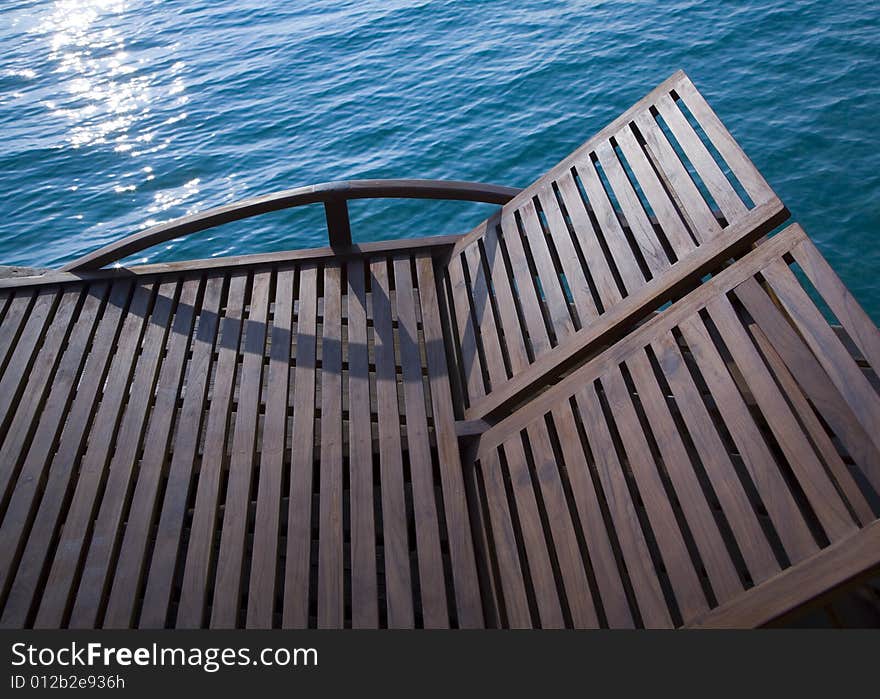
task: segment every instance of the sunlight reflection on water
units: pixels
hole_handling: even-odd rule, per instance
[[[253,195],[323,181],[358,178],[413,177],[469,179],[524,187],[677,68],[685,68],[755,163],[871,313],[880,319],[880,248],[877,244],[880,159],[875,145],[880,82],[876,4],[845,0],[643,1],[522,0],[518,2],[391,0],[270,2],[262,0],[10,0],[0,3],[0,264],[57,265],[149,225]],[[163,261],[324,245],[327,236],[321,209],[302,208],[206,231],[141,253],[138,260]],[[351,207],[356,239],[362,241],[465,232],[483,218],[488,209],[475,204],[377,201]]]
[[[120,0],[58,0],[28,32],[33,38],[47,40],[48,62],[64,89],[62,97],[43,101],[43,105],[53,116],[64,120],[67,125],[65,137],[69,145],[76,149],[111,143],[113,152],[133,159],[168,149],[173,137],[169,127],[189,116],[182,108],[189,100],[183,75],[187,64],[179,59],[163,69],[152,66],[149,55],[136,56],[127,50],[125,37],[119,30],[130,4]],[[160,190],[153,194],[153,202],[147,209],[148,219],[139,223],[141,229],[162,222],[156,215],[173,208],[178,216],[183,204],[199,193],[199,178],[193,178],[181,185]],[[143,184],[155,179],[152,166],[137,166],[109,176],[109,186],[116,195],[134,192]],[[159,96],[166,104],[170,96],[176,113],[158,122],[153,117],[151,105]],[[28,79],[38,78],[37,71],[23,68],[17,74]],[[174,52],[173,44],[164,52]],[[196,209],[184,208],[186,214]]]

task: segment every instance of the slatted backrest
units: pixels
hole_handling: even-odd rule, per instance
[[[478,490],[491,532],[493,582],[502,622],[510,626],[674,626],[705,618],[708,611],[737,601],[746,609],[748,600],[787,569],[802,571],[801,580],[809,580],[810,567],[825,550],[843,550],[862,527],[871,527],[880,510],[880,334],[797,225],[791,226],[654,318],[482,435],[476,454]],[[762,600],[761,616],[724,618],[729,625],[744,617],[754,624],[773,618],[802,593],[797,589]],[[880,563],[877,544],[852,547],[856,568]],[[820,300],[843,328],[836,333],[816,304]]]
[[[555,371],[565,368],[592,346],[661,304],[714,265],[741,251],[788,216],[782,204],[684,73],[678,72],[662,84],[467,236],[453,249],[444,283],[467,418],[480,418],[512,406]]]

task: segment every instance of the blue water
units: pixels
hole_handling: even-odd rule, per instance
[[[684,68],[873,317],[880,315],[880,152],[877,123],[880,112],[880,7],[873,1],[649,2],[316,2],[132,0],[5,0],[0,7],[0,264],[56,265],[147,225],[258,193],[326,180],[369,177],[417,177],[469,179],[524,186],[676,69]],[[217,228],[143,253],[136,260],[159,261],[323,245],[326,236],[319,206]],[[351,207],[355,237],[361,241],[468,231],[488,211],[483,204],[358,201]]]

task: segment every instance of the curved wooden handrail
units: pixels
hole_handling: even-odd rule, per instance
[[[61,271],[72,272],[96,269],[163,242],[230,222],[274,211],[316,203],[324,203],[331,247],[344,248],[352,245],[347,208],[347,200],[375,198],[417,198],[439,200],[459,200],[498,204],[504,204],[519,193],[521,189],[495,185],[463,181],[405,179],[353,180],[323,183],[257,196],[169,221],[128,236],[76,259],[62,267]]]

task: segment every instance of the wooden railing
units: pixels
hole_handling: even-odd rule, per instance
[[[521,191],[515,188],[473,182],[408,179],[391,179],[386,180],[354,180],[324,183],[286,190],[250,198],[169,221],[128,236],[74,260],[62,267],[60,271],[75,272],[94,270],[166,241],[227,223],[274,211],[316,203],[324,203],[330,245],[335,249],[344,249],[353,245],[347,202],[356,199],[387,198],[406,198],[471,201],[503,205]]]

